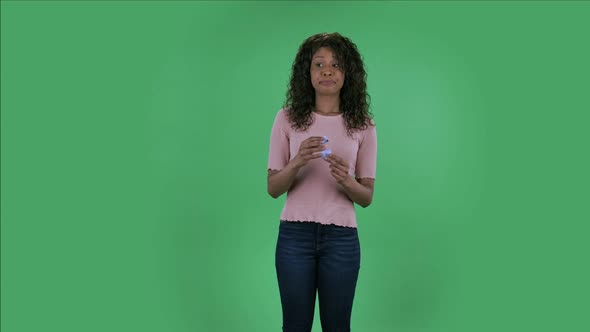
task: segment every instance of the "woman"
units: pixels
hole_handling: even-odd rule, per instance
[[[351,40],[336,33],[310,36],[300,47],[294,62],[285,106],[276,114],[271,134],[268,168],[268,192],[275,199],[287,191],[287,198],[280,217],[279,231],[276,249],[276,268],[283,314],[283,331],[311,331],[315,309],[316,289],[318,293],[321,324],[323,331],[349,331],[353,300],[360,266],[360,249],[354,203],[366,208],[371,204],[375,179],[377,143],[376,130],[369,108],[364,65],[356,46]]]

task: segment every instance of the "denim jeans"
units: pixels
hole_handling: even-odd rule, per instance
[[[310,332],[313,324],[316,296],[316,290],[318,295],[320,319],[323,332],[350,332],[350,321],[355,290],[360,267],[360,244],[356,228],[331,225],[325,225],[313,222],[294,222],[280,221],[278,238],[276,248],[275,262],[283,315],[283,332]]]

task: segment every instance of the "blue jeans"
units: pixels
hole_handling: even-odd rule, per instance
[[[356,228],[320,224],[313,222],[293,222],[281,221],[279,225],[279,231],[276,249],[275,263],[283,313],[283,331],[290,332],[310,332],[312,328],[317,290],[319,301],[319,309],[322,328],[323,332],[350,332],[350,321],[355,290],[360,267],[360,244]]]

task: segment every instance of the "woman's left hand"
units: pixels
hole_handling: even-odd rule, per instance
[[[347,161],[340,157],[331,153],[329,156],[324,159],[330,164],[331,174],[336,180],[339,184],[343,184],[347,181],[352,179],[349,173],[349,165]]]

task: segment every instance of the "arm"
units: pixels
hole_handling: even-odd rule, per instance
[[[284,193],[288,191],[292,184],[300,167],[295,166],[293,160],[287,164],[287,166],[279,171],[275,170],[268,170],[268,181],[267,186],[269,195],[274,198],[278,198],[280,196]]]
[[[375,180],[370,178],[355,179],[351,176],[347,176],[340,184],[348,196],[351,200],[359,205],[364,208],[368,207],[372,201]]]
[[[348,173],[349,167],[347,162],[337,155],[332,154],[326,159],[330,164],[331,174],[341,186],[347,195],[351,200],[364,208],[369,206],[372,202],[374,183],[375,180],[371,178],[364,178],[356,179]]]
[[[376,170],[377,142],[376,128],[374,123],[371,119],[370,126],[363,133],[359,148],[357,155],[355,176],[348,175],[348,163],[340,158],[340,165],[345,167],[341,167],[342,172],[340,174],[343,181],[340,183],[351,200],[363,207],[367,207],[371,204],[373,196]]]
[[[279,171],[275,170],[269,169],[267,184],[267,189],[270,196],[274,198],[277,198],[290,189],[299,170],[311,160],[316,159],[322,156],[321,152],[325,147],[323,143],[322,144],[323,137],[314,136],[307,139],[300,144],[299,152],[293,159],[288,162],[286,166]]]

